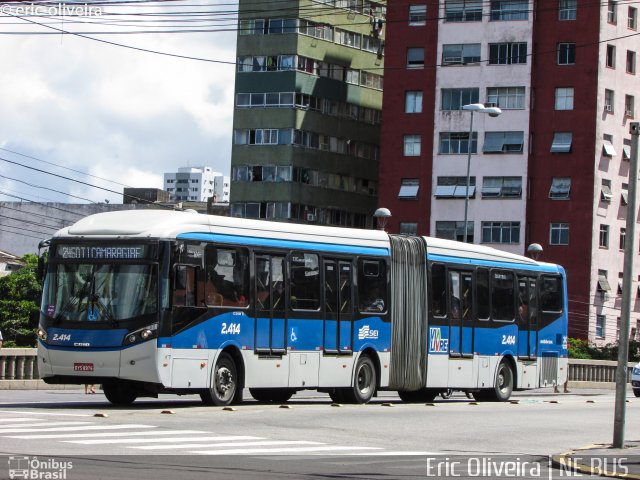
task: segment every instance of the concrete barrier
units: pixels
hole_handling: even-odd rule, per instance
[[[33,348],[0,348],[0,389],[32,389],[36,388],[77,389],[78,385],[60,386],[50,386],[45,384],[39,378],[37,359],[37,350]],[[575,388],[583,387],[588,388],[615,388],[615,373],[617,362],[613,361],[569,359],[569,377],[570,385]],[[630,382],[631,372],[635,363],[628,363],[627,370],[627,382]]]

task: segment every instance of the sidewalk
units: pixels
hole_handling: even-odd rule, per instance
[[[591,445],[557,455],[552,456],[554,467],[564,472],[577,471],[583,474],[598,475],[611,478],[634,479],[640,480],[640,441],[625,441],[625,448],[613,448],[608,445]]]

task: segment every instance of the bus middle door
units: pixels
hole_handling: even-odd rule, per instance
[[[473,290],[472,273],[455,271],[449,271],[450,313],[450,338],[449,345],[451,357],[472,357],[474,352],[473,349],[473,332],[474,322],[472,294]]]
[[[528,277],[520,277],[518,281],[518,356],[522,358],[534,359],[537,355],[537,335],[538,331],[537,312],[536,279]]]
[[[274,355],[280,355],[286,353],[286,337],[285,298],[285,257],[273,255],[256,255],[255,260],[256,315],[255,342],[255,353]]]
[[[353,317],[352,298],[352,266],[350,262],[331,259],[323,259],[324,275],[324,310],[325,318],[324,322],[323,349],[326,354],[352,354]]]

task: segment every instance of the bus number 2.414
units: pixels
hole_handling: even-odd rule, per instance
[[[514,335],[502,335],[502,344],[505,345],[515,345],[516,341],[516,336]]]
[[[228,324],[226,323],[222,323],[221,334],[240,334],[240,323],[232,323]]]

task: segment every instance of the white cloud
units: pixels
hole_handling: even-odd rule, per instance
[[[71,168],[115,180],[132,187],[162,187],[162,173],[188,165],[209,165],[225,174],[229,173],[233,110],[234,66],[174,58],[135,51],[67,35],[3,35],[3,67],[0,71],[0,146]],[[233,62],[235,58],[235,32],[220,33],[119,35],[95,36],[106,40],[171,53]],[[16,166],[9,166],[8,170],[14,176],[92,199],[118,201],[111,194]],[[99,181],[0,150],[0,158],[9,158],[25,164],[91,183]],[[2,31],[42,31],[41,27],[0,25]],[[120,186],[105,184],[108,188],[120,191]],[[76,201],[51,193],[62,201]]]

